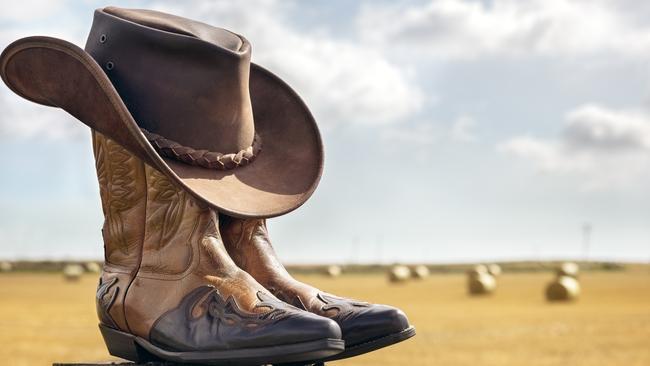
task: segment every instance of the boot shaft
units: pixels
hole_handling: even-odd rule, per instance
[[[92,131],[93,147],[103,212],[105,217],[102,233],[104,244],[104,265],[96,295],[97,314],[101,323],[115,329],[128,330],[124,305],[127,290],[140,266],[144,236],[146,211],[146,184],[144,163],[119,145],[96,131]]]
[[[100,322],[110,327],[146,337],[154,323],[161,315],[177,305],[191,290],[204,285],[219,287],[219,291],[224,297],[234,296],[239,304],[250,311],[259,312],[263,308],[255,308],[259,300],[256,293],[264,289],[239,269],[228,255],[221,239],[218,213],[200,202],[155,169],[150,167],[116,143],[93,130],[93,142],[100,193],[105,220],[103,228],[105,263],[97,293],[97,309]]]
[[[147,192],[144,163],[126,150],[120,145],[93,130],[93,146],[103,211],[105,219],[102,231],[104,241],[105,263],[114,269],[129,273],[137,271],[140,263],[141,250],[144,237],[146,206],[146,196]]]
[[[196,248],[198,226],[207,222],[204,214],[196,201],[162,174],[144,163],[120,145],[93,130],[93,145],[103,213],[105,218],[102,230],[104,245],[105,262],[96,297],[97,311],[101,323],[114,328],[129,331],[134,324],[136,328],[143,323],[133,318],[133,314],[127,314],[128,305],[128,292],[137,276],[164,277],[169,280],[182,275],[190,269]],[[157,305],[166,305],[164,300]]]
[[[184,272],[189,265],[191,254],[190,238],[206,208],[201,205],[185,191],[174,184],[164,175],[150,167],[118,144],[93,130],[93,144],[103,212],[105,219],[102,231],[104,240],[105,262],[111,269],[134,274],[139,271],[156,274],[176,274]]]

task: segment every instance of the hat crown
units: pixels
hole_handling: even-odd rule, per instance
[[[86,44],[86,50],[104,70],[127,107],[140,127],[148,131],[188,147],[226,154],[246,149],[254,142],[255,130],[249,88],[251,44],[243,37],[228,31],[195,21],[155,11],[109,7],[96,10],[92,28]]]

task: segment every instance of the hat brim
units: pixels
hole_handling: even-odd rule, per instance
[[[323,167],[323,149],[321,137],[313,117],[298,95],[284,81],[258,65],[251,64],[250,91],[256,131],[263,141],[262,150],[250,165],[223,171],[193,166],[160,156],[145,137],[101,67],[84,50],[64,40],[40,36],[20,39],[7,47],[0,57],[0,75],[9,88],[24,98],[40,104],[62,108],[88,126],[120,144],[151,166],[162,172],[198,199],[221,212],[238,217],[246,218],[278,216],[298,208],[311,196],[320,179]]]

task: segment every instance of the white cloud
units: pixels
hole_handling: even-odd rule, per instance
[[[2,88],[0,92],[0,109],[2,113],[0,116],[0,140],[7,139],[15,140],[36,138],[51,139],[82,138],[88,138],[87,127],[62,110],[44,106],[22,99],[7,89],[9,88]]]
[[[358,23],[362,37],[365,41],[396,49],[405,49],[439,59],[470,59],[483,56],[515,56],[525,54],[553,56],[569,56],[613,52],[622,56],[647,57],[647,51],[650,46],[650,23],[635,21],[633,16],[625,13],[625,6],[611,1],[597,1],[583,2],[564,0],[495,0],[490,2],[454,0],[432,0],[422,4],[406,6],[393,4],[385,5],[369,4],[363,7]]]
[[[283,78],[301,94],[321,125],[325,127],[340,124],[390,124],[407,120],[420,109],[424,101],[423,93],[412,79],[409,71],[388,61],[374,49],[346,40],[335,39],[322,32],[304,32],[291,26],[285,14],[288,5],[269,0],[243,3],[203,1],[181,2],[157,2],[139,7],[155,8],[231,29],[246,36],[253,45],[253,59]],[[40,2],[36,5],[29,1],[0,14],[0,21],[6,21],[0,32],[0,48],[19,38],[39,34],[62,38],[82,46],[90,26],[91,13],[86,20],[75,17],[72,7],[66,7],[66,0]],[[0,138],[30,138],[39,136],[47,138],[75,138],[82,135],[80,124],[61,110],[52,110],[21,99],[4,88],[0,95],[0,105],[3,112],[0,116]],[[29,12],[30,7],[37,8],[34,12]]]
[[[389,124],[410,119],[421,107],[424,101],[424,95],[412,78],[409,71],[402,66],[391,63],[377,50],[352,41],[351,37],[344,40],[335,38],[322,31],[306,31],[292,26],[287,15],[291,10],[286,3],[282,4],[274,1],[236,2],[216,2],[204,0],[185,2],[159,2],[153,6],[158,9],[175,13],[233,30],[249,39],[253,46],[253,59],[283,78],[298,91],[312,110],[321,125],[330,126],[336,124]]]
[[[461,115],[450,124],[438,123],[434,121],[420,121],[415,123],[386,126],[380,130],[380,138],[384,141],[397,144],[397,146],[426,147],[447,139],[454,142],[461,143],[473,142],[479,140],[473,131],[476,124],[475,119],[468,115]]]
[[[20,38],[37,35],[44,35],[63,39],[76,44],[82,47],[89,30],[88,27],[92,19],[90,14],[84,19],[78,17],[68,1],[64,0],[41,1],[37,0],[18,1],[8,7],[4,6],[0,15],[0,48],[4,49],[10,43]]]
[[[412,126],[401,125],[385,127],[385,128],[381,130],[380,137],[384,142],[397,143],[401,146],[403,145],[419,147],[432,145],[439,138],[441,134],[432,123],[419,123]]]
[[[69,3],[65,0],[42,1],[34,0],[17,2],[10,7],[4,7],[0,15],[0,49],[3,49],[12,42],[21,38],[36,35],[44,35],[63,39],[76,44],[82,46],[88,31],[86,25],[90,24],[90,13],[87,19],[80,19],[74,16],[71,8],[65,8]],[[0,88],[0,139],[26,139],[39,138],[48,139],[87,138],[86,128],[63,110],[43,106],[23,99],[9,90],[3,83]]]
[[[462,115],[454,121],[450,129],[450,136],[453,141],[462,142],[472,142],[477,140],[477,136],[474,134],[475,120],[471,117],[466,115]]]
[[[498,145],[499,150],[525,159],[531,162],[543,172],[570,176],[580,179],[582,187],[589,189],[604,189],[616,187],[626,187],[632,185],[646,185],[650,176],[650,114],[641,111],[609,109],[595,104],[589,104],[578,107],[567,114],[564,128],[558,138],[547,140],[527,136],[517,137]]]
[[[7,21],[20,22],[33,21],[45,18],[52,15],[52,13],[62,8],[67,1],[65,0],[50,0],[46,1],[38,0],[21,0],[19,1],[12,1],[11,5],[3,4],[2,11],[0,14],[0,21]]]
[[[580,149],[593,149],[613,151],[650,151],[650,117],[645,113],[638,111],[620,111],[610,110],[597,105],[584,105],[569,113],[567,117],[568,124],[564,132],[566,140],[574,147]]]

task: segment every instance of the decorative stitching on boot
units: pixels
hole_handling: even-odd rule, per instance
[[[138,160],[120,145],[115,142],[98,134],[95,139],[95,147],[96,167],[100,189],[100,194],[106,218],[105,233],[107,242],[114,242],[116,247],[124,254],[129,255],[130,245],[126,235],[123,213],[132,209],[141,197],[138,194],[136,186],[137,182],[137,168]]]
[[[321,311],[327,312],[334,309],[336,313],[329,317],[337,319],[340,321],[344,321],[355,314],[356,308],[366,308],[370,306],[370,303],[358,301],[355,300],[342,298],[335,296],[319,292],[316,297],[322,302],[326,304],[321,307]]]
[[[96,297],[96,304],[98,316],[103,324],[107,325],[114,328],[118,328],[114,320],[109,312],[119,292],[119,287],[114,286],[119,279],[115,277],[104,282],[100,276]]]

